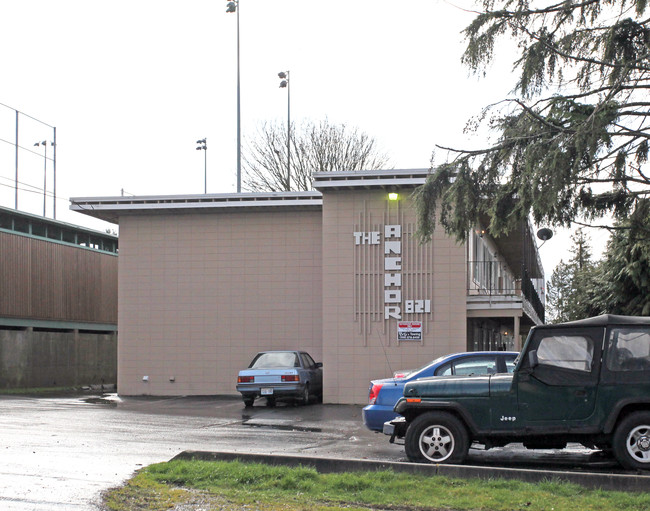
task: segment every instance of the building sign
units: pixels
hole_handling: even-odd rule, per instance
[[[413,321],[405,322],[401,321],[397,323],[397,341],[422,341],[422,322]]]
[[[429,299],[411,298],[403,299],[402,292],[402,225],[384,225],[383,239],[382,233],[377,231],[367,232],[354,232],[353,235],[356,245],[381,245],[383,240],[383,256],[384,320],[392,319],[401,320],[404,314],[418,314],[431,313],[431,304]],[[421,335],[421,324],[420,326],[420,337]]]

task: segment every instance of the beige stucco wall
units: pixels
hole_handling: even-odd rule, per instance
[[[466,273],[465,249],[438,228],[431,243],[421,246],[414,238],[415,216],[410,197],[411,190],[401,190],[399,201],[388,201],[388,192],[381,190],[343,190],[337,191],[323,190],[323,349],[325,402],[365,404],[367,400],[369,380],[392,376],[393,371],[418,367],[439,356],[466,349]],[[402,225],[402,285],[400,289],[403,299],[431,299],[431,314],[402,314],[402,320],[422,320],[423,341],[397,341],[397,319],[384,319],[385,282],[384,225]],[[353,232],[381,232],[382,242],[377,245],[356,245]]]
[[[322,310],[321,211],[282,211],[261,208],[256,212],[124,216],[120,217],[120,233],[118,323],[118,393],[125,395],[198,395],[235,394],[237,371],[246,367],[257,351],[271,349],[305,349],[318,361],[322,360]]]

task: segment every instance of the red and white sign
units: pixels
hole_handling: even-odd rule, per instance
[[[397,341],[422,341],[422,322],[416,321],[401,321],[397,323]]]

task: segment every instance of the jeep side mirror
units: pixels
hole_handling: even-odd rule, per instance
[[[539,363],[537,354],[537,350],[531,350],[528,355],[528,359],[529,365],[531,369],[535,368]]]

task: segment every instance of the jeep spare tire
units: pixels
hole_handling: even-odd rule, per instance
[[[408,428],[405,439],[405,448],[406,454],[410,461],[419,462],[447,463],[458,464],[463,463],[466,458],[469,447],[469,437],[466,428],[462,422],[451,414],[444,412],[428,412],[417,417]]]

